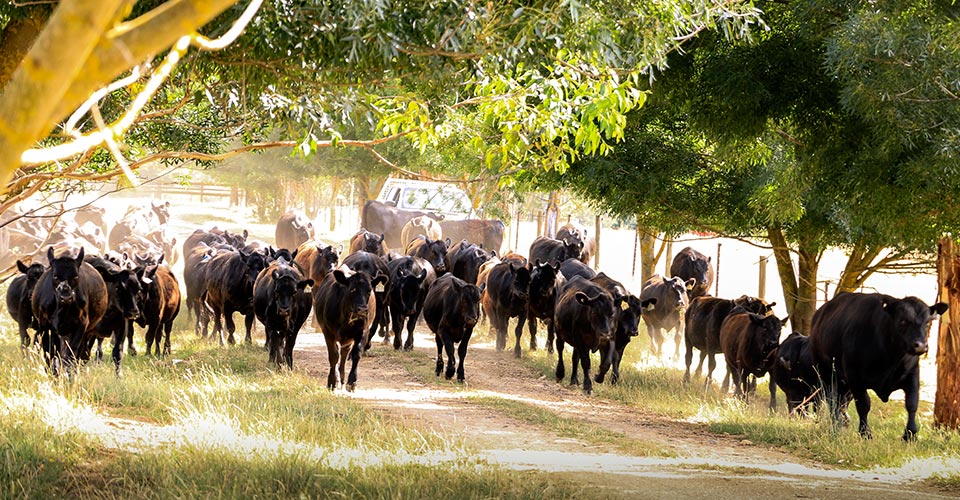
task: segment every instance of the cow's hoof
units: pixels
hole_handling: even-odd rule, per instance
[[[915,442],[917,439],[917,434],[911,430],[907,429],[904,433],[902,437],[902,438],[904,442]]]
[[[409,344],[403,346],[404,351],[413,351],[414,349],[413,344]]]
[[[457,383],[462,385],[466,385],[465,378],[459,378],[458,376]]]
[[[448,380],[452,379],[455,374],[455,370],[447,370],[444,374],[445,379]]]
[[[356,384],[354,383],[347,383],[345,387],[346,391],[351,393],[355,392],[356,386]]]
[[[583,394],[587,396],[592,396],[593,392],[592,389],[583,389]]]
[[[513,352],[515,358],[520,359],[521,357],[521,350],[518,348],[514,350],[514,354]]]
[[[136,356],[138,353],[136,349],[132,347],[129,347],[128,350],[128,355],[132,356]]]
[[[605,378],[603,375],[597,374],[594,378],[594,382],[599,383],[603,383]]]

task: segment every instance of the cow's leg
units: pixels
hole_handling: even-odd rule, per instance
[[[173,323],[173,319],[167,321],[163,324],[164,336],[164,345],[162,355],[169,355],[171,352],[171,334]]]
[[[537,326],[538,320],[535,316],[531,315],[529,319],[528,326],[530,351],[537,351],[537,341],[536,337],[537,333]]]
[[[438,378],[443,370],[444,363],[443,362],[443,341],[439,333],[435,334],[435,339],[437,347],[437,357],[435,371],[435,373]]]
[[[570,384],[571,386],[580,385],[579,376],[579,371],[581,362],[580,358],[582,354],[580,350],[574,346],[572,350],[571,359],[571,369]]]
[[[328,358],[329,370],[328,375],[327,388],[332,391],[338,388],[340,383],[338,376],[340,369],[339,365],[341,361],[340,356],[340,348],[339,343],[334,340],[331,336],[326,336],[326,341],[328,353]]]
[[[445,330],[441,336],[443,341],[444,349],[447,357],[446,368],[444,373],[445,379],[449,380],[454,376],[456,369],[456,359],[454,342],[448,333]]]
[[[361,355],[362,345],[365,339],[360,339],[359,341],[355,341],[350,349],[349,354],[351,361],[351,368],[347,379],[346,390],[349,392],[354,392],[357,384],[357,373],[358,365]]]
[[[702,368],[704,364],[704,362],[707,356],[707,352],[705,351],[701,351],[700,354],[699,360],[695,373],[695,375],[698,379],[702,372]]]
[[[769,383],[768,385],[770,394],[769,409],[771,412],[775,412],[777,404],[776,401],[776,395],[777,387],[775,381],[774,381],[771,372]]]
[[[244,342],[248,345],[252,345],[252,333],[255,316],[254,312],[250,312],[250,313],[244,316],[245,327],[246,331]]]
[[[155,355],[159,357],[161,354],[161,342],[163,335],[162,326],[159,321],[148,325],[145,335],[146,343],[146,354],[151,355],[151,345],[155,346]]]
[[[545,322],[547,329],[547,335],[548,333],[547,342],[547,349],[548,353],[553,353],[555,340],[555,330],[553,320],[552,318],[548,318]]]
[[[97,338],[95,342],[97,347],[96,350],[96,354],[95,358],[98,363],[102,361],[103,357],[103,353],[102,346],[103,338]]]
[[[521,356],[520,340],[523,332],[524,323],[526,319],[526,311],[524,311],[519,314],[515,330],[516,342],[515,346],[514,353],[515,358],[520,358]],[[537,320],[534,318],[530,318],[535,322]]]
[[[282,362],[281,351],[281,342],[279,332],[274,331],[265,325],[265,332],[268,355],[268,362],[271,364],[276,364],[279,370]]]
[[[852,391],[859,419],[859,433],[863,438],[872,439],[872,434],[867,419],[871,406],[870,398],[865,389],[858,389],[853,391]]]
[[[127,334],[126,335],[128,346],[128,354],[132,356],[136,356],[137,352],[134,346],[134,337],[135,331],[132,320],[128,320]],[[151,345],[147,344],[147,353],[149,356],[150,350],[150,346]]]
[[[404,325],[403,322],[404,318],[399,306],[391,306],[390,315],[391,313],[391,330],[394,336],[393,345],[395,350],[399,350],[401,347],[400,336],[401,338],[401,331]],[[388,341],[389,336],[384,335],[384,344]]]
[[[224,337],[222,329],[222,322],[221,318],[223,313],[222,308],[217,305],[211,305],[210,315],[214,321],[212,334],[216,336],[220,346],[224,346]]]
[[[490,323],[494,330],[496,339],[495,346],[497,351],[501,351],[505,349],[506,333],[508,319],[505,321],[501,313],[498,312],[490,316]]]
[[[115,367],[115,372],[117,377],[122,377],[121,363],[125,338],[129,333],[127,330],[131,327],[130,322],[124,320],[123,325],[114,332],[114,341],[112,353],[112,357]]]
[[[705,377],[705,390],[709,389],[710,386],[713,380],[712,377],[713,373],[716,368],[716,361],[715,354],[707,354],[708,361],[707,366],[707,371]]]
[[[620,379],[620,373],[619,368],[626,345],[617,344],[615,348],[612,352],[612,369],[611,384],[615,385],[619,383]]]
[[[21,347],[24,349],[28,348],[30,344],[30,337],[27,326],[23,324],[18,325],[21,341]]]
[[[558,383],[562,381],[565,376],[565,370],[563,362],[563,341],[557,336],[556,345],[556,350],[558,359],[556,368],[555,372],[555,376]]]
[[[408,351],[412,351],[414,347],[414,333],[415,327],[420,315],[420,309],[418,309],[413,315],[409,317],[407,324],[407,333],[406,340],[403,345],[404,350]]]
[[[293,369],[293,352],[297,336],[297,332],[286,332],[283,336],[283,355],[288,369],[292,371]]]
[[[907,424],[903,436],[903,440],[907,441],[911,440],[915,440],[918,431],[918,427],[916,419],[916,413],[918,409],[919,401],[919,369],[915,369],[913,374],[907,382],[904,388],[905,398],[905,407],[907,414]]]
[[[685,353],[684,357],[686,369],[683,378],[683,383],[689,383],[691,379],[691,368],[693,357],[693,346],[690,340],[685,338]],[[698,366],[697,370],[697,374],[699,377],[700,366]],[[701,357],[701,367],[703,360]]]
[[[680,358],[681,343],[685,335],[685,321],[682,313],[678,324],[675,328],[674,338],[675,342],[675,352],[673,358],[674,362]]]
[[[224,322],[228,335],[227,342],[231,345],[236,345],[235,335],[236,325],[233,318],[234,311],[228,308],[224,308]]]
[[[460,384],[465,382],[465,373],[464,364],[467,353],[467,348],[470,338],[472,335],[472,328],[468,327],[458,347],[458,353],[459,363],[457,369],[457,380]]]
[[[590,375],[591,364],[590,353],[589,349],[583,349],[580,354],[580,361],[583,372],[583,393],[587,395],[592,395],[592,381]]]
[[[594,379],[595,382],[603,384],[607,371],[611,368],[616,350],[615,342],[608,342],[606,352],[601,351],[601,363],[597,373]]]
[[[738,369],[728,362],[726,363],[727,367],[727,373],[724,386],[726,387],[726,382],[727,378],[732,378],[733,383],[734,387],[734,396],[743,398],[742,397],[744,394],[741,388],[741,383],[742,383],[740,370]],[[726,390],[722,393],[726,394]]]
[[[650,323],[648,323],[647,326],[648,334],[651,340],[651,351],[654,356],[659,358],[660,355],[663,338],[661,330],[657,327]]]

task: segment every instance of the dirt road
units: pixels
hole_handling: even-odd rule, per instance
[[[436,352],[434,340],[418,329],[415,352],[406,360],[385,353],[393,348],[375,342],[370,354],[360,361],[358,388],[354,393],[342,393],[388,416],[463,442],[481,459],[506,468],[557,473],[597,487],[598,496],[623,496],[631,498],[705,498],[719,499],[770,498],[889,499],[916,498],[955,498],[959,495],[910,482],[918,477],[905,470],[863,472],[834,469],[732,436],[711,434],[702,425],[677,421],[636,408],[599,398],[585,396],[577,389],[544,377],[512,358],[512,351],[497,352],[491,342],[471,342],[466,363],[467,387],[430,380]],[[613,445],[602,445],[564,436],[513,417],[482,402],[483,396],[511,399],[538,407],[595,428],[600,428],[665,451],[652,457],[626,454]],[[326,379],[328,367],[326,349],[320,334],[301,334],[297,345],[296,364],[311,375]]]

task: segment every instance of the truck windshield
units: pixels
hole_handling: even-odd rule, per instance
[[[421,209],[431,211],[451,213],[462,213],[469,212],[471,208],[469,203],[462,193],[455,191],[420,188],[411,187],[404,189],[403,203],[404,207]]]

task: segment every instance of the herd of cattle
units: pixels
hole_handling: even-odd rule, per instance
[[[710,258],[688,247],[674,256],[669,277],[651,276],[637,297],[621,283],[587,266],[595,244],[586,229],[568,223],[553,237],[536,237],[526,256],[511,251],[500,253],[505,225],[499,220],[445,221],[424,212],[405,211],[371,200],[363,208],[360,228],[344,256],[343,246],[316,241],[309,219],[292,211],[277,221],[275,246],[217,228],[196,230],[182,243],[184,303],[199,336],[235,343],[234,312],[244,316],[245,342],[250,343],[255,318],[264,326],[269,362],[292,369],[294,342],[313,309],[315,324],[325,337],[330,365],[327,387],[356,388],[358,363],[377,332],[396,349],[413,349],[414,329],[421,315],[437,341],[436,374],[465,381],[464,362],[473,329],[485,314],[499,350],[506,349],[509,321],[516,317],[514,355],[520,357],[524,322],[529,330],[529,348],[535,351],[538,322],[547,328],[546,348],[557,353],[556,380],[564,379],[563,347],[572,346],[570,384],[581,384],[586,394],[612,370],[611,383],[620,381],[619,362],[643,318],[655,356],[661,356],[665,332],[674,331],[678,356],[681,337],[685,344],[686,382],[690,380],[694,348],[701,352],[696,376],[709,358],[704,387],[710,386],[719,353],[728,365],[723,392],[732,378],[736,396],[745,398],[755,387],[755,378],[770,374],[770,408],[775,408],[777,386],[783,391],[792,414],[826,399],[834,419],[843,419],[850,400],[856,401],[861,435],[868,436],[869,388],[885,401],[894,390],[904,390],[908,419],[903,439],[915,437],[919,387],[919,359],[926,351],[930,321],[947,310],[944,303],[928,306],[914,296],[901,299],[879,294],[844,293],[827,302],[816,313],[808,336],[795,331],[779,342],[786,319],[773,315],[774,304],[747,295],[729,300],[708,296],[714,273]],[[178,251],[166,228],[170,203],[132,208],[108,234],[109,250],[91,251],[74,236],[65,235],[45,251],[48,264],[16,262],[21,273],[8,286],[7,307],[19,326],[23,346],[31,344],[28,328],[32,328],[53,373],[70,372],[77,362],[89,360],[95,344],[100,358],[102,339],[113,338],[113,359],[118,375],[125,338],[132,354],[134,323],[144,327],[147,353],[169,354],[171,327],[181,307],[181,285],[169,266]],[[60,228],[84,227],[88,210]],[[591,352],[600,352],[600,370],[591,378]]]

